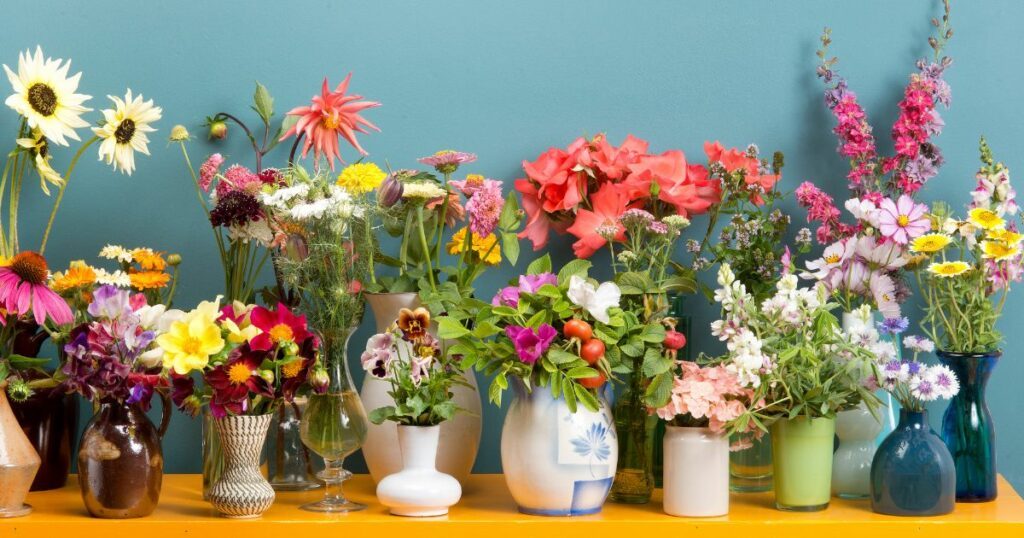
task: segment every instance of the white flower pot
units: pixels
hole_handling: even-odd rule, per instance
[[[438,453],[436,465],[439,471],[451,475],[464,484],[473,468],[480,442],[482,427],[482,407],[475,374],[471,370],[463,373],[466,380],[473,388],[458,386],[453,388],[455,404],[469,412],[459,412],[451,419],[441,424]],[[399,446],[397,424],[388,421],[379,425],[370,424],[362,451],[369,471],[374,481],[378,483],[385,477],[402,469],[402,458]],[[365,294],[373,312],[378,332],[382,331],[395,321],[401,308],[416,308],[420,304],[416,293]],[[389,394],[390,384],[386,381],[366,375],[359,396],[367,411],[395,404]]]
[[[387,476],[378,484],[376,492],[379,501],[390,509],[391,514],[400,516],[419,517],[441,516],[448,513],[449,507],[457,503],[461,497],[462,490],[459,482],[450,475],[440,472],[435,468],[441,426],[397,426],[398,440],[404,466],[400,472]]]
[[[507,413],[502,431],[501,454],[504,475],[509,489],[521,512],[529,514],[551,516],[569,516],[599,513],[610,490],[616,469],[618,445],[610,407],[602,396],[600,411],[592,412],[580,405],[575,413],[570,413],[564,400],[552,398],[549,387],[537,387],[529,394],[519,379],[513,378],[511,384],[516,395]]]
[[[729,510],[729,441],[726,435],[714,433],[708,428],[667,426],[664,441],[663,509],[669,515],[687,517],[710,517],[726,515]]]

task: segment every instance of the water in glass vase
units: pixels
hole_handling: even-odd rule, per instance
[[[730,490],[737,492],[760,492],[772,490],[773,483],[772,445],[770,435],[766,433],[762,438],[753,440],[752,446],[744,450],[730,453]]]
[[[341,392],[331,392],[321,395],[311,395],[306,410],[306,419],[301,422],[300,435],[305,445],[326,460],[340,460],[350,455],[360,448],[365,440],[368,427],[366,413],[357,392],[352,389]]]

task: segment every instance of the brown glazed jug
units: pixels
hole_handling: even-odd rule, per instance
[[[137,406],[115,401],[103,401],[99,411],[90,421],[83,433],[78,453],[79,480],[84,503],[90,515],[100,518],[120,519],[143,517],[153,513],[158,503],[163,473],[161,439],[169,424],[171,407],[166,395],[158,392],[162,401],[162,418],[159,430]]]
[[[0,382],[0,518],[16,517],[28,514],[32,510],[24,502],[40,463],[40,458],[17,422],[11,410],[6,394],[6,382]]]

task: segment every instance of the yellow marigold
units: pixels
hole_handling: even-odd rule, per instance
[[[969,222],[985,230],[990,230],[1003,227],[1006,223],[997,213],[989,209],[983,208],[974,208],[969,211]]]
[[[1016,257],[1020,252],[1019,246],[1006,244],[1000,241],[986,240],[981,242],[983,257],[1000,261],[1004,261]]]
[[[170,280],[170,275],[161,271],[134,271],[129,273],[129,277],[133,288],[140,290],[153,289],[159,289],[167,286]]]
[[[476,259],[488,265],[498,265],[501,260],[501,254],[497,236],[492,233],[485,237],[472,233],[472,250],[476,255]],[[448,252],[453,255],[458,255],[462,252],[466,239],[467,227],[463,227],[455,233],[447,246]]]
[[[166,268],[167,264],[161,252],[156,252],[149,248],[137,248],[132,251],[133,258],[140,266],[143,270],[152,271],[162,271]]]
[[[344,168],[339,175],[337,179],[337,185],[345,189],[352,194],[363,194],[375,190],[383,181],[387,175],[382,169],[372,162],[365,163],[355,163]]]
[[[952,239],[947,235],[939,233],[931,233],[915,238],[911,243],[910,250],[919,253],[933,253],[941,250],[951,243]]]
[[[87,264],[82,260],[71,261],[68,270],[64,272],[58,272],[53,275],[51,283],[51,288],[58,293],[62,293],[69,290],[82,287],[90,286],[96,282],[97,276],[95,269]]]
[[[1022,234],[1008,230],[1004,228],[999,228],[988,231],[987,238],[995,241],[999,241],[1007,245],[1018,245],[1024,238],[1024,234]]]
[[[967,263],[960,261],[948,262],[934,263],[929,266],[927,270],[931,273],[940,277],[952,277],[957,276],[966,272],[971,268]]]

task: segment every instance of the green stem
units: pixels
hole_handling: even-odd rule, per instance
[[[64,182],[60,187],[48,220],[43,236],[39,251],[41,255],[44,253],[55,218],[61,204],[65,192],[70,181],[71,175],[84,151],[95,142],[99,140],[99,136],[93,136],[84,143],[81,148],[77,151],[72,159],[66,172],[63,177]]]
[[[425,234],[424,209],[423,205],[417,205],[418,235],[421,243],[421,247],[424,251],[426,266],[428,277],[432,290],[436,292],[436,285],[431,257],[430,250]]]

